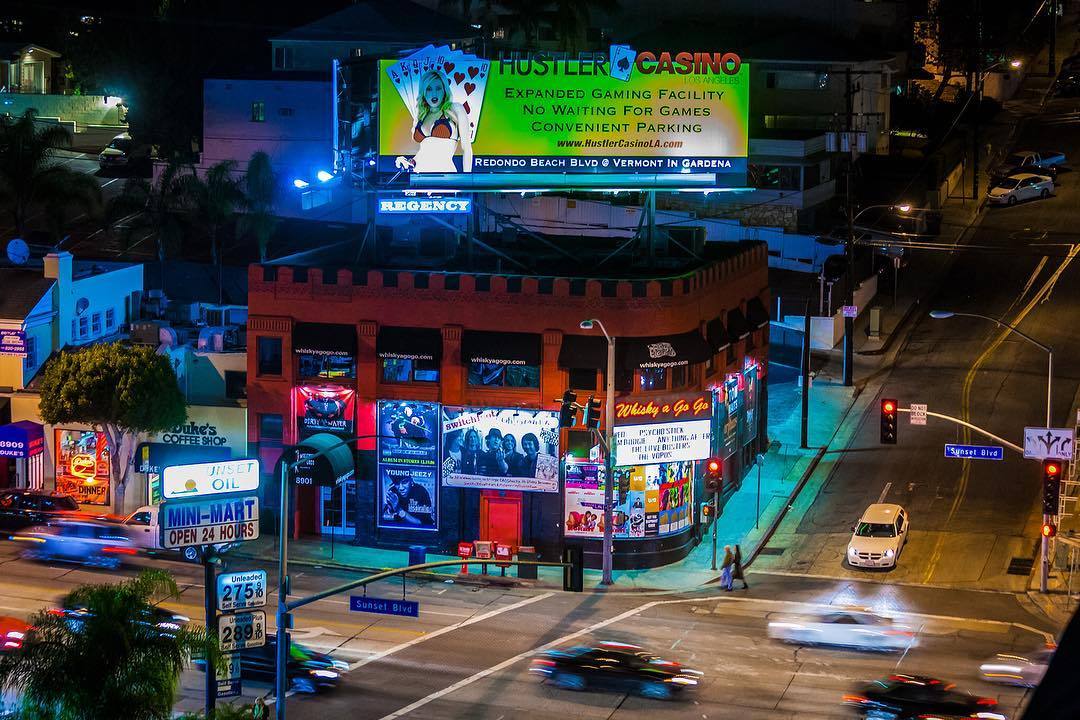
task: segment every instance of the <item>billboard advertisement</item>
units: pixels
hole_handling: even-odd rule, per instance
[[[717,186],[745,186],[748,139],[749,68],[736,54],[724,52],[637,52],[626,46],[613,46],[608,53],[587,53],[571,58],[556,58],[540,52],[488,61],[456,51],[429,46],[399,60],[381,60],[379,67],[378,169],[382,172],[449,173],[715,173]]]
[[[711,454],[713,405],[711,393],[706,391],[643,399],[631,397],[616,402],[614,435],[617,463],[621,466],[646,465],[707,459]]]
[[[380,437],[378,443],[378,483],[380,503],[378,526],[382,528],[433,531],[438,529],[439,411],[439,404],[433,403],[394,400],[378,402],[378,417]]]
[[[613,537],[620,539],[637,539],[661,537],[681,532],[693,524],[692,495],[695,462],[687,461],[616,468],[613,513]],[[596,463],[571,463],[566,466],[565,495],[565,536],[603,538],[604,468]]]
[[[559,492],[558,455],[559,432],[557,412],[506,408],[475,408],[443,406],[442,411],[442,481],[445,486],[482,489],[544,492]]]
[[[355,404],[355,389],[329,385],[320,386],[306,385],[295,387],[295,404],[297,416],[298,430],[299,437],[307,437],[316,433],[327,432],[344,437],[354,436]]]
[[[93,431],[54,429],[56,492],[73,496],[80,504],[109,505],[110,459],[105,434]]]

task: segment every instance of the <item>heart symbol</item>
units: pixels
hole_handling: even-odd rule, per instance
[[[464,74],[459,72],[455,72],[454,74],[454,78],[455,82],[459,84],[465,79],[465,75]]]
[[[467,94],[471,94],[471,93],[476,87],[475,83],[468,82],[464,84],[464,88]]]
[[[462,104],[464,109],[467,114],[471,113],[471,110],[468,101],[466,101]]]
[[[475,78],[477,74],[479,71],[477,67],[473,66],[468,68],[468,73],[470,77],[471,78]]]
[[[454,63],[446,62],[445,62],[443,66],[446,74],[448,74],[453,70],[455,66]]]

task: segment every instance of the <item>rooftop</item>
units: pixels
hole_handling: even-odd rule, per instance
[[[315,42],[386,42],[406,44],[425,44],[429,42],[473,38],[477,32],[460,20],[440,13],[410,0],[358,0],[346,8],[308,24],[294,29],[272,39],[276,41]]]
[[[42,277],[41,268],[19,267],[2,267],[0,271],[0,288],[4,288],[0,295],[0,319],[22,321],[52,287],[54,280]]]

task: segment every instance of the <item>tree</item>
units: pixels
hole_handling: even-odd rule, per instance
[[[181,211],[179,179],[182,169],[178,161],[170,160],[152,185],[143,178],[133,177],[126,182],[121,193],[110,201],[107,214],[110,223],[123,241],[125,249],[129,249],[151,236],[155,238],[157,256],[162,269],[161,278],[163,291],[165,287],[165,262],[168,256],[180,246],[185,238],[189,227],[185,216]]]
[[[56,150],[71,146],[71,135],[64,126],[36,122],[37,110],[29,109],[16,118],[0,115],[0,204],[9,204],[12,220],[19,235],[25,236],[27,219],[34,205],[45,205],[53,214],[59,210],[65,212],[73,206],[80,207],[89,213],[97,212],[101,205],[101,191],[96,181],[88,175],[73,171],[56,162]],[[61,215],[59,224],[54,223],[53,230],[62,232],[63,220]]]
[[[185,402],[168,359],[146,346],[131,346],[117,342],[93,345],[79,350],[62,352],[48,362],[40,386],[40,415],[47,424],[83,423],[105,434],[109,453],[114,511],[120,514],[124,509],[124,496],[133,463],[137,434],[163,432],[182,424],[186,418]]]
[[[233,177],[236,170],[236,161],[226,160],[210,166],[202,177],[195,173],[180,177],[178,181],[185,207],[191,212],[195,222],[203,227],[210,241],[212,260],[218,269],[219,304],[222,300],[221,259],[219,236],[222,229],[238,208],[243,205],[245,198],[241,183]]]
[[[233,704],[218,704],[209,717],[212,720],[252,720],[253,714],[249,708]],[[207,717],[203,712],[197,713],[187,713],[176,718],[175,720],[207,720]]]
[[[269,241],[276,229],[278,221],[274,213],[277,191],[277,180],[268,154],[262,151],[256,151],[250,158],[244,184],[244,200],[243,205],[245,213],[239,220],[240,234],[253,236],[258,244],[260,262],[266,262]]]
[[[143,570],[137,577],[118,583],[87,585],[77,588],[64,599],[64,606],[86,608],[86,616],[77,621],[41,610],[29,620],[33,627],[20,652],[0,655],[0,682],[18,692],[22,704],[21,717],[30,720],[164,720],[171,718],[180,672],[195,653],[208,653],[211,662],[220,662],[215,642],[204,630],[184,628],[166,634],[146,618],[155,602],[178,594],[178,586],[168,573],[158,570]]]

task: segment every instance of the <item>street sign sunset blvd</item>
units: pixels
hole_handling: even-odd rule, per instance
[[[983,460],[1003,460],[1004,456],[1004,451],[1002,447],[995,446],[956,445],[948,444],[944,448],[944,456],[952,458]]]

